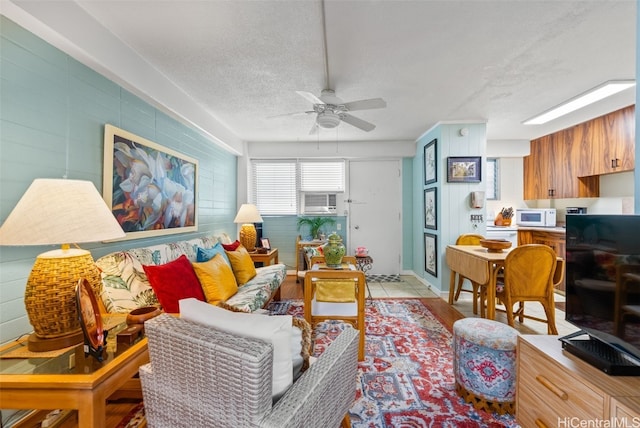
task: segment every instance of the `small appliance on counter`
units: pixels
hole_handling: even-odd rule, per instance
[[[556,209],[550,208],[546,208],[542,209],[516,209],[516,223],[518,226],[541,227],[556,227]]]
[[[566,214],[587,214],[587,207],[567,207],[566,210]]]

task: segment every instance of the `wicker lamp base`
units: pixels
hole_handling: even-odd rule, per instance
[[[255,246],[257,238],[257,232],[253,224],[243,224],[240,231],[239,236],[239,240],[245,249],[250,252],[255,250]]]
[[[65,348],[70,346],[79,344],[84,341],[84,335],[82,331],[72,333],[66,336],[55,338],[41,338],[34,333],[29,336],[27,344],[28,346],[28,350],[32,352],[46,352]]]
[[[41,254],[37,258],[27,282],[25,293],[25,305],[30,322],[34,329],[34,337],[29,339],[28,346],[31,351],[40,352],[58,349],[82,342],[83,336],[76,307],[76,298],[75,289],[80,278],[86,278],[95,291],[100,284],[100,274],[89,251],[78,249],[63,249],[51,251]]]

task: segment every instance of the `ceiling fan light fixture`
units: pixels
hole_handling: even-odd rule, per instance
[[[331,129],[337,127],[341,120],[339,115],[333,112],[329,111],[325,111],[318,114],[316,121],[318,125],[323,128]]]

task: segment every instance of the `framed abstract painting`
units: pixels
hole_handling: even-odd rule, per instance
[[[145,237],[197,231],[197,214],[198,164],[196,160],[114,126],[105,124],[103,197],[126,234],[126,239],[133,239]]]

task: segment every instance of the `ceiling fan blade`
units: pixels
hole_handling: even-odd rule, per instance
[[[373,99],[360,100],[346,103],[343,105],[350,111],[364,110],[371,109],[385,108],[387,105],[385,100],[381,98],[375,98]]]
[[[296,93],[297,93],[308,101],[313,104],[325,104],[323,101],[311,93],[310,92],[302,91],[296,91]]]
[[[361,119],[345,113],[346,114],[341,114],[341,120],[347,123],[364,131],[368,132],[375,129],[375,125],[371,123]]]
[[[314,135],[318,133],[318,126],[316,122],[315,121],[309,132],[309,135]]]
[[[314,111],[306,111],[304,112],[298,112],[288,113],[270,116],[267,116],[266,119],[271,119],[285,117],[292,117],[305,116],[312,113],[317,113]]]

